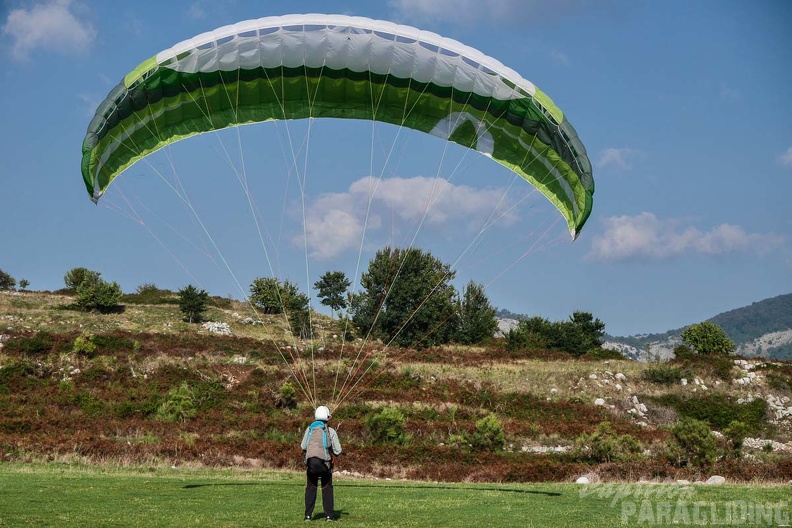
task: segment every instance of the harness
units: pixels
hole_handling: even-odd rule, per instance
[[[326,459],[327,459],[328,451],[327,436],[325,424],[323,421],[317,420],[312,423],[309,427],[308,438],[307,442],[310,446],[310,440],[313,433],[315,429],[320,428],[322,431],[322,437],[323,447]]]

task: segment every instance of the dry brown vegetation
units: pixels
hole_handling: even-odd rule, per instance
[[[32,292],[0,295],[0,449],[4,460],[76,459],[100,463],[232,466],[300,469],[299,438],[312,417],[312,405],[298,392],[293,406],[279,392],[285,382],[295,383],[282,353],[291,343],[286,326],[273,319],[262,325],[244,325],[245,305],[211,309],[207,319],[229,323],[234,337],[210,335],[198,325],[184,324],[175,305],[129,305],[118,313],[99,315],[72,310],[69,296]],[[739,480],[792,480],[792,459],[789,454],[757,451],[739,459],[724,457],[709,468],[675,467],[663,455],[670,434],[665,426],[678,419],[667,398],[695,398],[692,385],[662,385],[645,380],[642,373],[652,365],[624,360],[592,361],[548,351],[509,352],[497,341],[485,347],[446,347],[421,351],[369,349],[381,362],[363,377],[358,391],[333,414],[347,454],[339,467],[365,476],[471,482],[562,481],[593,472],[603,479],[697,479],[715,472]],[[633,436],[644,453],[619,461],[588,460],[572,450],[579,435],[594,433],[603,421],[612,424],[615,434]],[[312,368],[320,395],[329,396],[338,374],[344,375],[360,344],[340,345],[330,331],[318,336]],[[366,429],[366,418],[383,406],[395,406],[404,414],[410,441],[404,445],[377,445]],[[505,448],[494,453],[471,449],[459,440],[474,431],[478,419],[494,413],[502,422],[506,438]],[[757,392],[757,387],[738,387],[718,377],[709,364],[685,366],[708,386],[707,393],[736,399]],[[790,440],[788,425],[763,418],[752,433],[784,443]],[[166,402],[173,402],[184,385],[189,392],[189,404],[182,403],[184,414],[167,414]],[[641,421],[627,413],[634,395],[649,407]],[[96,350],[75,351],[76,340],[92,334]],[[790,379],[791,365],[776,363],[773,379]],[[773,390],[780,397],[791,393],[778,382]],[[594,405],[595,398],[602,398],[606,405]]]

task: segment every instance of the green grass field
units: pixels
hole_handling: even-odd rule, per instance
[[[666,484],[599,484],[586,486],[558,483],[515,485],[479,484],[454,484],[337,479],[335,486],[337,523],[352,527],[488,527],[572,526],[579,527],[712,525],[782,526],[790,523],[790,486],[685,486]],[[206,469],[118,469],[78,465],[0,463],[0,526],[62,527],[225,527],[302,526],[303,476],[297,473]],[[317,508],[315,519],[319,522],[321,510]]]

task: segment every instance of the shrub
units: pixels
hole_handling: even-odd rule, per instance
[[[98,273],[87,278],[77,286],[76,293],[76,304],[85,310],[90,311],[94,310],[104,313],[112,311],[117,305],[123,295],[120,287],[117,282],[109,283],[100,278]]]
[[[406,420],[403,414],[396,408],[387,407],[375,414],[369,415],[366,419],[366,424],[368,431],[373,443],[380,444],[391,444],[404,445],[408,444],[412,436],[405,433],[405,426]]]
[[[95,341],[95,337],[92,333],[85,331],[74,340],[72,348],[72,352],[80,354],[90,355],[94,354],[97,348]]]
[[[66,289],[72,292],[76,292],[77,288],[86,280],[91,279],[99,279],[100,273],[81,267],[70,269],[64,276],[64,282]]]
[[[740,421],[749,426],[751,431],[759,431],[763,425],[767,405],[765,401],[758,398],[746,403],[739,403],[722,394],[708,394],[701,396],[689,398],[684,398],[674,395],[666,395],[650,399],[659,404],[674,408],[682,417],[695,419],[706,422],[712,427],[722,430],[734,421]]]
[[[627,358],[622,353],[617,350],[602,348],[593,348],[581,358],[588,359],[597,361],[610,360],[623,360]]]
[[[577,458],[597,462],[603,462],[626,461],[631,459],[642,452],[641,444],[636,438],[630,435],[617,435],[612,425],[608,422],[602,422],[594,433],[579,435],[575,440],[575,446],[572,454]]]
[[[197,410],[195,394],[193,390],[187,382],[183,382],[180,386],[169,391],[165,399],[158,408],[156,413],[156,417],[161,420],[172,422],[184,422],[196,416]]]
[[[482,451],[488,451],[492,452],[502,450],[505,444],[505,435],[501,421],[493,413],[475,422],[476,423],[474,432],[466,436],[466,441],[472,449]]]
[[[19,286],[22,290],[26,290],[30,284],[30,282],[26,279],[20,279],[19,282]]]
[[[518,327],[509,330],[505,335],[506,343],[506,349],[510,351],[525,350],[537,350],[547,348],[546,343],[540,334],[522,327]]]
[[[745,423],[738,421],[732,421],[727,428],[723,430],[724,435],[728,442],[729,451],[727,454],[735,458],[739,458],[741,456],[744,440],[750,431],[750,427]]]
[[[666,364],[658,364],[658,365],[650,367],[643,371],[642,378],[647,381],[658,384],[667,385],[671,385],[679,383],[684,378],[692,377],[690,373],[682,370],[681,368]]]
[[[678,466],[693,466],[700,467],[713,465],[717,457],[717,447],[715,438],[712,434],[706,422],[690,418],[686,418],[671,428],[672,439],[667,451],[672,463]]]
[[[16,285],[16,279],[9,274],[1,269],[0,270],[0,290],[10,290],[14,289]]]
[[[700,354],[705,355],[722,355],[726,356],[734,354],[735,345],[722,328],[716,324],[706,321],[700,323],[694,324],[688,327],[681,333],[681,337],[684,343]]]
[[[173,291],[166,289],[161,289],[152,283],[145,283],[138,286],[134,294],[125,294],[122,299],[124,303],[157,305],[168,304],[174,304],[177,302],[176,295]]]
[[[27,355],[36,355],[48,352],[52,350],[56,343],[54,336],[46,332],[40,332],[29,337],[22,337],[8,341],[5,346],[5,350],[23,353]]]
[[[285,382],[280,388],[276,399],[276,406],[284,408],[292,408],[296,407],[296,391],[293,385],[289,382]]]

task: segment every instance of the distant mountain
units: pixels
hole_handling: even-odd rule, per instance
[[[792,294],[786,294],[754,303],[748,306],[721,313],[707,320],[720,326],[734,342],[736,346],[736,354],[749,357],[762,357],[770,359],[792,360]],[[658,334],[649,334],[637,336],[623,337],[605,336],[605,347],[617,350],[634,359],[645,360],[656,358],[664,359],[672,356],[672,349],[682,343],[680,336],[685,327]]]
[[[782,360],[792,360],[792,293],[756,302],[748,306],[732,310],[717,315],[708,320],[720,326],[736,344],[736,354],[749,357],[759,357]],[[621,337],[605,335],[605,348],[618,350],[630,358],[639,360],[666,359],[673,356],[673,349],[682,343],[680,336],[685,327],[663,333]],[[501,309],[495,314],[501,322],[501,328],[507,328],[524,316]]]

